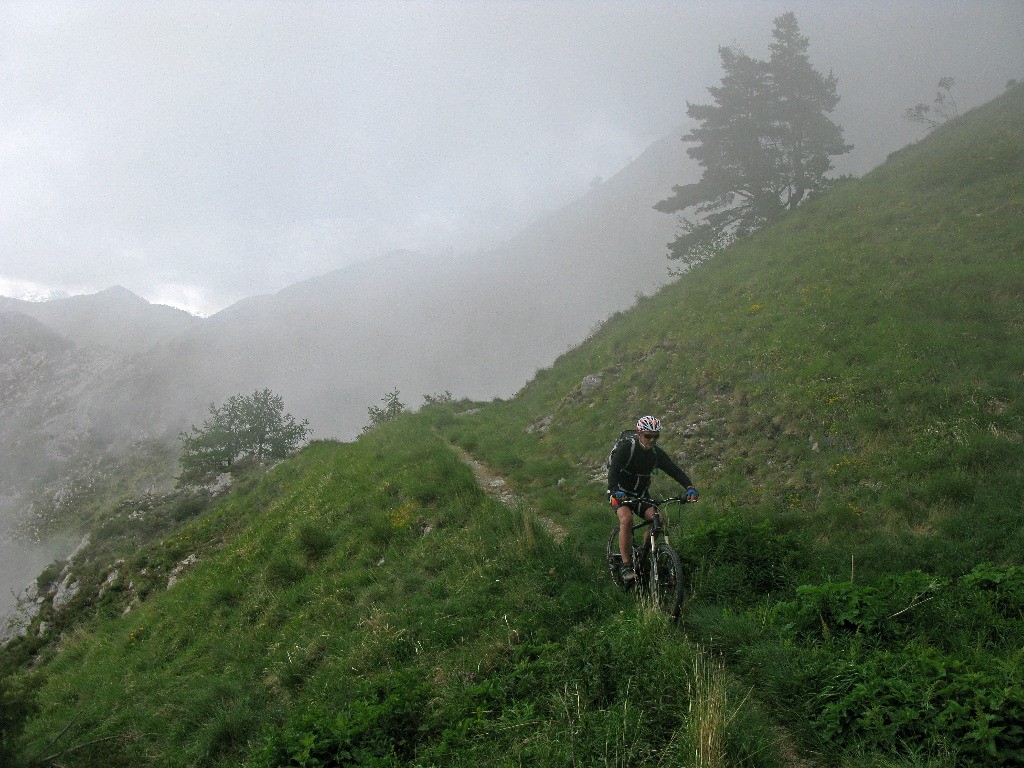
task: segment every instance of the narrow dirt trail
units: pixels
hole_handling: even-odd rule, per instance
[[[502,476],[475,458],[459,446],[449,442],[449,446],[472,471],[482,489],[492,498],[507,506],[513,506],[522,505],[522,501],[515,493],[510,483]]]
[[[479,484],[486,494],[495,500],[509,507],[517,507],[524,510],[528,507],[526,502],[516,494],[514,487],[507,479],[457,445],[448,442],[449,446],[472,471]],[[778,733],[778,744],[781,757],[786,768],[818,768],[819,763],[800,755],[791,736],[787,731],[780,729]],[[536,520],[545,528],[556,542],[561,544],[569,535],[565,528],[547,517],[537,516]]]
[[[450,447],[472,471],[479,484],[486,494],[495,500],[509,507],[517,507],[524,510],[528,508],[527,503],[517,495],[511,483],[504,477],[474,457],[459,446],[449,443]],[[557,543],[561,544],[568,536],[568,530],[549,518],[537,515],[536,519],[548,532]]]

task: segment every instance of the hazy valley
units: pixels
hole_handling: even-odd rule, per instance
[[[25,502],[19,495],[40,484],[57,494],[65,477],[153,441],[176,444],[178,433],[203,422],[210,404],[266,386],[283,396],[289,413],[309,420],[315,438],[352,439],[367,424],[367,409],[396,387],[407,405],[416,408],[424,395],[446,392],[475,399],[512,396],[536,371],[587,336],[602,320],[633,303],[637,294],[651,294],[670,278],[665,246],[676,230],[675,218],[652,210],[690,163],[677,133],[660,141],[612,178],[594,187],[587,196],[542,219],[494,252],[435,258],[406,252],[371,260],[290,287],[273,295],[250,297],[206,319],[147,302],[122,288],[41,303],[0,298],[0,446],[0,495],[8,499],[5,520],[23,517]],[[4,605],[52,553],[48,548],[18,557],[28,567],[6,572],[15,559],[6,557],[0,580]],[[170,486],[173,464],[157,486]]]

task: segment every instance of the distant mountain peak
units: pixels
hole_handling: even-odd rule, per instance
[[[117,285],[98,292],[93,296],[122,301],[129,301],[135,303],[150,304],[144,299],[123,286]]]

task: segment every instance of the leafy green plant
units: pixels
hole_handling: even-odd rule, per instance
[[[928,648],[912,645],[899,652],[880,651],[857,655],[839,665],[832,664],[819,697],[821,710],[816,719],[823,743],[856,745],[872,750],[888,749],[893,745],[917,745],[932,753],[952,752],[963,765],[998,766],[1020,763],[1024,756],[1024,687],[996,663],[985,669],[969,670],[964,663]]]
[[[840,634],[851,634],[886,642],[913,635],[921,612],[930,608],[926,605],[941,591],[949,588],[949,583],[918,571],[905,574],[883,577],[877,583],[866,585],[840,583],[798,586],[796,600],[786,606],[786,612],[797,636],[806,641],[829,640]]]

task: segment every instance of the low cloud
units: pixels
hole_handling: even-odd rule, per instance
[[[656,140],[683,129],[687,103],[705,103],[721,76],[718,46],[737,46],[756,56],[766,56],[774,17],[791,8],[796,14],[816,68],[837,75],[841,100],[835,116],[855,150],[837,162],[839,173],[863,173],[921,133],[900,118],[905,107],[930,99],[940,76],[954,76],[963,110],[994,97],[1009,78],[1024,76],[1024,5],[1014,0],[981,3],[911,0],[898,3],[797,1],[784,9],[765,2],[669,2],[654,0],[572,2],[348,2],[150,3],[53,1],[0,3],[4,45],[0,68],[0,273],[8,280],[74,292],[120,284],[155,302],[174,296],[170,286],[194,286],[201,312],[401,248],[434,253],[493,247],[545,213],[585,193],[595,177],[609,178]]]

